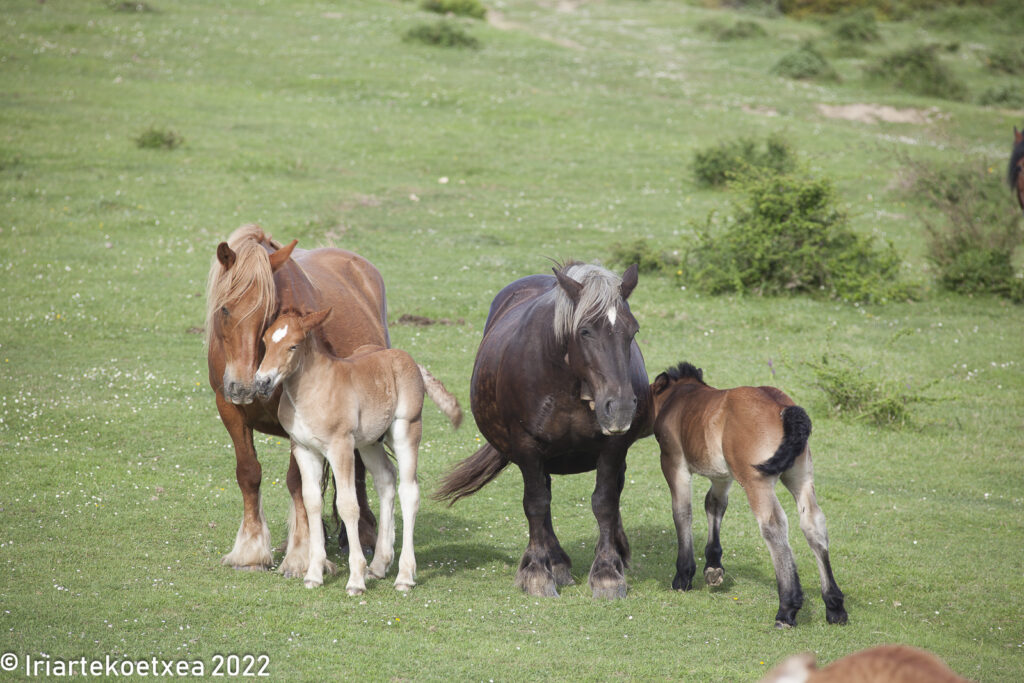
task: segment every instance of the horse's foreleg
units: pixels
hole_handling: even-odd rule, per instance
[[[345,524],[349,542],[349,579],[345,587],[350,595],[359,595],[365,591],[365,579],[367,566],[358,535],[359,506],[355,488],[355,451],[351,438],[342,438],[329,445],[327,456],[335,476],[337,506],[342,520]]]
[[[705,548],[705,563],[704,574],[706,583],[711,586],[719,586],[724,580],[724,570],[721,560],[723,554],[720,536],[722,520],[727,509],[729,490],[732,484],[732,479],[719,479],[711,481],[711,486],[705,498],[705,507],[708,523],[708,536]]]
[[[321,520],[323,499],[320,487],[320,483],[323,472],[323,458],[318,454],[296,444],[292,448],[301,476],[301,487],[303,502],[306,510],[308,537],[308,566],[304,579],[306,588],[313,588],[323,585],[323,572],[334,573],[336,567],[326,559],[325,536]]]
[[[415,585],[416,563],[414,544],[414,527],[420,499],[420,493],[417,476],[418,458],[418,451],[422,433],[422,422],[418,419],[411,421],[399,419],[395,421],[392,429],[393,441],[399,469],[399,496],[402,510],[403,532],[402,548],[399,560],[399,569],[395,584],[396,590],[407,591]]]
[[[246,424],[242,411],[236,406],[226,402],[218,391],[216,395],[217,408],[222,421],[232,440],[236,457],[236,479],[243,498],[243,514],[232,550],[222,558],[222,562],[237,569],[252,570],[264,570],[272,564],[270,533],[263,513],[260,494],[261,472],[253,441],[252,429]]]
[[[683,453],[673,453],[664,448],[661,452],[661,468],[669,487],[672,503],[672,515],[677,534],[678,548],[676,564],[676,573],[671,583],[674,590],[691,590],[696,567],[694,556],[692,528],[692,488],[691,475]]]
[[[291,503],[289,512],[286,553],[278,570],[287,578],[297,578],[304,575],[308,571],[309,553],[309,523],[303,498],[302,479],[295,455],[295,444],[292,443],[286,482],[291,498]]]
[[[822,595],[826,608],[826,619],[830,624],[847,624],[848,616],[844,606],[844,596],[837,584],[832,571],[829,554],[829,542],[825,517],[817,503],[810,468],[810,462],[808,458],[803,462],[799,459],[793,467],[782,475],[781,479],[796,501],[800,517],[800,525],[804,535],[816,558],[819,574]]]
[[[539,458],[532,457],[526,459],[520,466],[524,482],[523,505],[529,526],[529,543],[518,568],[515,579],[516,585],[529,594],[542,597],[558,597],[556,582],[551,568],[550,551],[554,531],[550,529],[550,502],[551,496]]]
[[[546,533],[552,541],[549,557],[550,570],[557,586],[571,585],[575,583],[571,573],[571,560],[558,541],[553,528],[553,524],[549,505],[545,515],[544,524]],[[551,497],[551,475],[545,472],[545,482],[549,501]]]
[[[395,470],[382,446],[377,443],[361,447],[358,452],[361,459],[372,476],[374,485],[380,504],[379,526],[377,532],[376,546],[373,553],[373,558],[368,568],[368,575],[373,578],[383,578],[391,564],[394,554],[395,525],[394,520]]]
[[[796,615],[802,605],[803,595],[792,551],[788,542],[788,520],[774,492],[774,478],[767,478],[754,481],[743,482],[749,501],[770,554],[776,575],[779,599],[779,606],[775,624],[779,629],[796,625]]]
[[[624,540],[619,506],[620,496],[619,478],[622,474],[625,454],[605,452],[598,457],[595,489],[591,500],[593,512],[597,520],[599,529],[599,537],[595,553],[595,559],[590,571],[589,582],[593,596],[613,599],[625,597],[627,589],[624,573],[625,569],[625,560],[622,556],[616,536],[621,533]]]

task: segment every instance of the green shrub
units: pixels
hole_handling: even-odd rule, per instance
[[[904,91],[919,95],[936,97],[952,100],[964,100],[967,94],[967,87],[937,56],[938,45],[919,45],[902,50],[880,58],[873,64],[866,67],[866,74],[870,80],[881,82]]]
[[[993,293],[1020,302],[1020,279],[1013,266],[1013,254],[1024,241],[1024,226],[1019,215],[1019,210],[994,168],[976,160],[949,167],[932,167],[910,162],[916,178],[912,186],[915,193],[940,212],[941,219],[936,221],[927,217],[923,219],[927,234],[928,258],[936,269],[938,282],[944,289],[965,294]]]
[[[830,410],[838,416],[868,421],[879,426],[903,427],[910,422],[910,406],[916,403],[931,403],[939,399],[925,397],[922,393],[937,382],[931,382],[916,392],[912,391],[908,382],[892,379],[879,379],[871,376],[868,369],[854,362],[849,356],[826,351],[820,361],[803,361],[814,374],[814,383],[825,395]]]
[[[1018,87],[1008,85],[991,87],[982,92],[978,99],[979,104],[983,106],[995,106],[1020,109],[1024,107],[1024,92]]]
[[[450,14],[458,16],[464,16],[482,20],[486,15],[487,9],[477,0],[423,0],[421,7],[425,10],[441,14]]]
[[[681,280],[709,294],[750,293],[759,295],[806,294],[830,296],[852,301],[881,301],[909,296],[909,289],[898,281],[901,260],[893,247],[876,248],[869,237],[858,234],[848,227],[846,217],[837,209],[834,189],[826,178],[809,178],[788,174],[751,173],[738,183],[746,199],[737,203],[735,214],[719,234],[712,234],[710,223],[696,235],[695,244],[685,252],[681,266]]]
[[[717,32],[717,38],[722,41],[746,39],[761,37],[766,36],[767,33],[760,23],[750,20],[739,20],[730,26],[724,28]]]
[[[864,9],[844,14],[838,18],[832,27],[832,34],[840,40],[849,43],[857,44],[869,42],[876,42],[881,39],[874,11],[870,9]]]
[[[772,134],[760,142],[751,138],[742,138],[732,141],[723,142],[698,151],[694,154],[693,169],[697,184],[704,186],[720,186],[752,170],[757,169],[779,172],[787,172],[795,169],[795,158],[791,147],[787,141],[777,134]]]
[[[782,57],[770,71],[775,74],[793,79],[804,80],[818,79],[823,80],[838,80],[838,74],[825,57],[810,43],[804,43],[796,50]]]
[[[985,56],[985,64],[987,68],[993,71],[1014,75],[1024,74],[1024,48],[1018,46],[1008,47],[1005,46],[991,51]]]
[[[665,252],[659,251],[650,245],[646,239],[638,239],[628,244],[615,243],[612,248],[612,252],[609,261],[612,266],[627,267],[632,264],[637,264],[640,273],[654,273],[675,267],[678,262],[678,258]]]
[[[142,149],[162,149],[171,150],[181,145],[185,141],[182,137],[174,131],[170,129],[166,130],[154,128],[149,128],[134,139],[136,146]]]
[[[418,42],[428,45],[447,47],[465,48],[476,49],[480,47],[480,42],[457,25],[447,21],[440,21],[433,24],[420,24],[408,30],[402,38],[407,42]]]

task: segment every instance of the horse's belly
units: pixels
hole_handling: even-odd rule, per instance
[[[704,451],[697,453],[687,453],[686,456],[690,471],[694,473],[710,479],[731,478],[732,474],[724,455],[720,450]]]

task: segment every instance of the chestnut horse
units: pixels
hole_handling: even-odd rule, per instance
[[[780,479],[795,498],[800,515],[800,526],[817,560],[828,623],[847,623],[843,594],[835,582],[830,563],[825,518],[816,501],[810,452],[807,444],[811,431],[810,417],[783,392],[773,387],[740,387],[722,391],[704,384],[702,371],[687,362],[658,375],[651,387],[656,414],[654,432],[661,449],[661,465],[671,493],[673,517],[678,537],[677,571],[672,584],[676,590],[689,590],[696,570],[692,538],[691,473],[699,473],[713,482],[705,500],[709,528],[704,575],[708,585],[720,585],[723,579],[720,529],[733,479],[741,483],[774,564],[780,604],[776,619],[777,628],[792,626],[804,599],[788,537],[787,517],[775,494],[775,484]]]
[[[821,669],[817,668],[814,655],[809,653],[789,657],[764,676],[760,683],[936,683],[969,683],[968,679],[961,677],[951,669],[937,656],[925,650],[904,645],[882,645],[856,652],[836,660]]]
[[[278,393],[265,400],[256,398],[253,378],[263,351],[261,340],[264,330],[283,307],[314,311],[330,306],[338,312],[324,333],[334,352],[346,355],[365,343],[389,346],[384,284],[375,266],[354,253],[338,249],[303,250],[295,248],[296,241],[284,248],[256,225],[244,225],[233,232],[227,241],[219,244],[210,269],[207,286],[206,338],[208,353],[209,382],[214,391],[219,415],[233,442],[236,459],[236,478],[243,498],[243,515],[233,548],[223,559],[223,563],[239,569],[266,569],[272,564],[271,541],[260,497],[261,469],[253,443],[253,430],[287,438],[278,420]],[[297,464],[291,456],[286,481],[292,498],[287,553],[279,569],[287,576],[301,576],[306,572],[308,535]],[[375,543],[374,520],[365,501],[365,473],[360,462],[361,536],[363,544],[371,546]]]
[[[1024,132],[1019,131],[1014,126],[1014,145],[1009,162],[1007,179],[1010,186],[1016,195],[1020,207],[1024,212]]]
[[[558,596],[557,586],[573,584],[570,559],[555,537],[550,510],[552,474],[572,474],[596,469],[596,485],[591,501],[600,532],[588,583],[595,597],[624,597],[627,588],[624,573],[630,554],[619,509],[629,445],[651,431],[651,407],[649,387],[642,355],[634,339],[639,327],[626,302],[637,283],[637,266],[631,266],[621,278],[598,266],[572,263],[554,269],[554,275],[535,275],[517,280],[500,291],[491,307],[475,363],[471,384],[471,405],[477,424],[488,443],[445,476],[435,497],[453,502],[480,489],[512,461],[520,468],[524,482],[523,506],[529,525],[529,542],[516,574],[516,584],[533,596]]]
[[[395,472],[380,441],[386,442],[395,452],[400,478],[399,494],[403,518],[403,541],[395,588],[405,592],[415,585],[416,563],[412,536],[420,497],[416,474],[425,393],[442,408],[456,429],[463,417],[457,399],[435,378],[404,351],[369,345],[358,348],[352,356],[340,359],[332,354],[319,334],[331,309],[310,313],[282,312],[264,335],[265,355],[255,376],[258,397],[267,398],[282,386],[278,419],[293,441],[293,451],[301,472],[303,498],[309,523],[309,561],[304,583],[308,589],[322,585],[324,570],[335,571],[326,558],[320,521],[322,498],[320,483],[326,458],[336,481],[336,502],[348,534],[350,576],[346,588],[351,596],[365,591],[365,577],[384,578],[394,556],[394,518]],[[368,567],[356,533],[359,511],[355,490],[354,467],[358,456],[371,472],[380,504],[378,539],[372,562]]]

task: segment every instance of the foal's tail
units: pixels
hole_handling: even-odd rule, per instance
[[[435,377],[422,365],[417,364],[423,380],[425,391],[431,399],[447,416],[455,429],[460,426],[463,415],[457,398],[446,389],[442,382]]]
[[[471,495],[479,490],[496,477],[509,464],[509,460],[490,444],[486,442],[478,451],[455,466],[442,480],[439,489],[431,496],[436,500],[449,500],[449,507],[462,498]]]
[[[794,462],[805,450],[812,430],[811,420],[805,410],[799,406],[789,406],[784,409],[781,416],[784,430],[782,442],[771,458],[766,461],[754,466],[763,474],[771,476],[780,474],[790,468]]]

